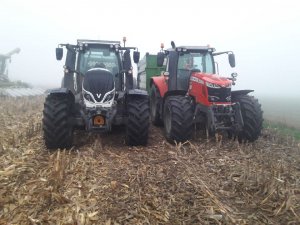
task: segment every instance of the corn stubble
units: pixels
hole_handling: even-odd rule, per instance
[[[75,133],[75,146],[70,150],[59,150],[48,152],[44,147],[41,124],[43,103],[43,97],[18,99],[0,99],[0,224],[132,224],[300,224],[300,145],[290,138],[279,136],[271,130],[264,130],[262,137],[255,143],[242,145],[221,136],[207,140],[206,134],[196,136],[189,142],[170,145],[164,140],[161,128],[151,127],[148,147],[125,147],[124,131],[118,130],[108,134],[91,134],[80,132]]]

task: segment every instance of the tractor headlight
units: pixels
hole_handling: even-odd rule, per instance
[[[103,102],[107,102],[112,100],[114,97],[114,92],[112,92],[108,94],[107,93],[106,97],[105,97]]]
[[[207,82],[206,81],[206,86],[212,88],[221,88],[221,86],[213,83]]]
[[[94,100],[92,94],[84,90],[83,91],[83,98],[88,101],[94,103]]]
[[[219,97],[215,96],[208,96],[208,100],[211,102],[217,102],[221,99]]]

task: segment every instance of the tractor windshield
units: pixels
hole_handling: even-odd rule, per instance
[[[214,73],[214,66],[212,56],[209,52],[198,52],[194,53],[190,53],[179,56],[178,65],[178,69],[181,70],[192,70],[192,69],[196,70],[200,70],[200,72],[209,73]]]
[[[103,68],[108,69],[111,73],[115,75],[119,72],[120,68],[119,69],[118,53],[109,49],[109,48],[105,46],[106,47],[101,47],[89,48],[84,51],[84,52],[80,53],[79,60],[79,71],[83,74],[85,74],[89,69],[94,68]]]
[[[213,59],[211,53],[207,52],[187,52],[189,53],[179,55],[178,61],[177,74],[177,88],[180,90],[188,90],[189,80],[192,70],[207,73],[214,73],[214,64]]]

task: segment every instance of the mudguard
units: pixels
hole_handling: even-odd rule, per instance
[[[154,84],[157,88],[159,91],[161,97],[164,97],[165,93],[168,91],[168,87],[165,77],[161,76],[156,76],[158,77],[152,77],[150,81],[150,87]]]
[[[232,100],[234,100],[236,96],[247,95],[249,93],[254,92],[254,90],[235,90],[237,91],[233,91],[232,90],[231,95]]]
[[[139,89],[132,89],[130,90],[129,90],[127,94],[130,96],[143,96],[147,97],[148,95],[147,91]]]
[[[54,89],[50,89],[48,92],[49,95],[68,95],[74,102],[75,98],[73,94],[69,89],[65,88],[56,88]]]
[[[132,90],[128,90],[126,94],[125,93],[126,105],[128,105],[128,102],[132,100],[130,99],[143,99],[149,102],[149,96],[146,90],[136,89],[130,89]]]

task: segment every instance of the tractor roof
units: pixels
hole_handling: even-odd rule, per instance
[[[92,40],[82,39],[78,39],[77,41],[78,45],[83,44],[108,44],[106,45],[116,44],[120,45],[120,41],[116,41],[100,40]]]
[[[177,51],[187,51],[185,50],[190,51],[213,51],[211,52],[215,51],[215,48],[214,48],[207,46],[177,46],[175,49]],[[170,49],[167,50],[169,51],[173,51],[175,50],[172,48]]]

